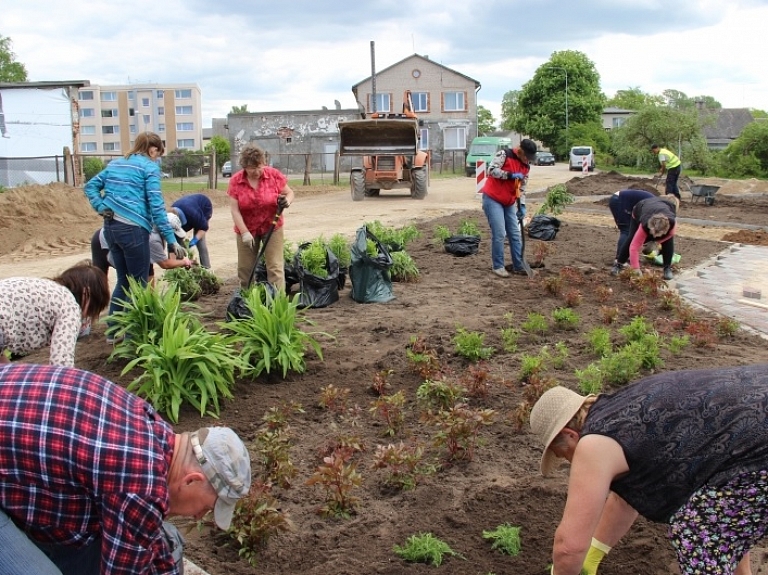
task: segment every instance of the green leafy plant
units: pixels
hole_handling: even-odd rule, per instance
[[[690,336],[686,335],[679,336],[672,336],[667,343],[667,349],[674,355],[678,355],[684,349],[690,345]]]
[[[623,385],[629,383],[639,375],[642,363],[642,359],[634,354],[635,350],[630,347],[626,346],[602,358],[599,362],[598,366],[606,383],[614,385]]]
[[[457,353],[463,357],[471,361],[478,361],[482,359],[487,359],[493,355],[495,348],[488,346],[484,346],[485,333],[469,331],[458,325],[456,333],[453,339]]]
[[[416,395],[417,399],[424,409],[431,410],[442,410],[449,409],[459,403],[463,402],[467,393],[467,389],[459,384],[443,381],[435,381],[427,380],[417,388]]]
[[[449,228],[443,225],[438,225],[434,227],[433,234],[435,241],[441,244],[443,244],[452,234]]]
[[[285,429],[273,430],[266,427],[260,430],[255,439],[256,450],[261,464],[261,478],[266,483],[273,483],[284,489],[290,488],[292,479],[297,475],[298,471],[290,459],[291,438]]]
[[[401,251],[391,252],[392,264],[390,271],[392,281],[407,283],[413,283],[419,281],[419,270],[411,256],[406,251]]]
[[[207,332],[188,317],[170,314],[165,317],[162,332],[151,334],[148,342],[139,344],[135,351],[139,356],[129,362],[122,372],[123,376],[135,368],[142,370],[141,374],[128,385],[128,390],[146,399],[159,411],[164,412],[173,423],[177,423],[181,404],[185,402],[196,408],[202,416],[206,414],[217,417],[220,409],[219,398],[232,398],[231,386],[234,382],[235,371],[247,367],[237,351],[229,344],[226,335]]]
[[[183,267],[174,268],[166,271],[163,276],[163,281],[175,285],[180,292],[183,300],[188,301],[193,301],[199,298],[200,296],[211,295],[218,293],[222,284],[221,280],[211,271],[201,266],[195,265],[188,269]]]
[[[565,342],[560,341],[555,344],[555,354],[551,358],[552,367],[559,370],[563,368],[565,363],[569,356],[569,351]]]
[[[390,388],[391,387],[387,379],[393,374],[393,370],[383,370],[376,373],[373,377],[373,381],[371,385],[371,389],[378,395],[386,395]]]
[[[611,334],[607,328],[597,327],[589,331],[586,336],[590,348],[593,353],[599,357],[603,357],[607,355],[612,351]]]
[[[458,229],[458,235],[462,235],[471,236],[481,237],[480,229],[478,225],[475,221],[471,220],[463,220],[460,225]]]
[[[545,200],[537,212],[537,214],[546,214],[550,213],[554,215],[558,215],[562,213],[567,205],[574,203],[575,199],[573,195],[568,192],[565,184],[557,184],[548,189]]]
[[[722,317],[715,322],[715,330],[719,338],[733,337],[738,332],[740,325],[738,322],[730,318]]]
[[[520,335],[519,331],[512,327],[501,328],[501,333],[502,349],[508,353],[515,353],[518,348],[518,343]]]
[[[296,249],[296,247],[293,242],[284,241],[283,248],[283,255],[284,263],[288,264],[292,264],[294,260]]]
[[[320,399],[318,403],[320,407],[324,408],[335,414],[342,414],[346,412],[347,408],[347,403],[351,390],[348,388],[338,388],[332,384],[328,384],[320,389]]]
[[[520,534],[521,528],[505,523],[498,526],[495,530],[483,531],[483,538],[492,541],[491,549],[500,551],[501,553],[513,556],[517,556],[521,550],[521,545]]]
[[[438,378],[442,371],[442,367],[439,360],[436,350],[429,346],[422,336],[411,336],[406,352],[406,356],[411,365],[413,370],[420,375],[423,379]]]
[[[556,327],[562,330],[576,330],[580,321],[580,316],[570,308],[557,308],[553,310],[552,315]]]
[[[250,488],[249,494],[237,502],[233,515],[230,529],[226,532],[228,536],[236,541],[239,547],[238,554],[246,560],[252,566],[256,566],[259,552],[263,550],[271,538],[283,533],[295,530],[294,524],[286,513],[280,510],[277,500],[271,495],[271,486],[266,483],[254,482]]]
[[[386,426],[385,435],[394,436],[400,432],[404,423],[404,415],[405,397],[404,392],[402,390],[390,395],[381,395],[371,403],[370,412],[376,414],[384,420]]]
[[[123,309],[112,314],[109,319],[111,325],[107,330],[107,335],[121,341],[115,347],[109,359],[117,357],[132,359],[136,357],[138,345],[151,341],[157,341],[157,337],[161,335],[167,315],[179,319],[188,317],[191,327],[202,329],[200,322],[190,311],[198,308],[193,304],[181,304],[181,293],[172,286],[164,290],[150,284],[142,285],[129,276],[129,288],[126,299],[122,300]]]
[[[579,290],[575,289],[566,290],[562,295],[564,303],[569,307],[576,307],[581,304],[583,300],[583,296]]]
[[[484,398],[488,397],[491,385],[491,378],[487,367],[482,361],[481,363],[469,365],[461,378],[461,383],[466,389],[469,396],[473,398]]]
[[[348,268],[351,263],[351,253],[350,242],[341,234],[336,233],[327,241],[327,246],[336,257],[340,266]]]
[[[603,391],[603,375],[598,364],[592,363],[582,370],[575,370],[575,375],[577,379],[579,390],[584,394],[597,394]]]
[[[314,322],[306,317],[304,310],[298,308],[299,298],[279,291],[273,296],[270,292],[258,285],[241,293],[251,314],[250,318],[233,319],[219,324],[222,328],[231,332],[230,340],[231,344],[240,346],[240,353],[247,365],[242,372],[244,376],[254,378],[265,372],[270,373],[274,370],[279,370],[284,378],[289,371],[303,373],[306,367],[305,348],[310,347],[322,361],[323,356],[321,347],[315,336],[331,336],[322,332],[305,332],[298,326],[303,325],[315,326]]]
[[[383,484],[389,487],[401,490],[413,490],[421,478],[435,472],[435,465],[423,464],[424,450],[424,445],[406,445],[401,441],[399,444],[378,445],[375,452],[373,465],[373,469],[384,469],[388,472]]]
[[[352,494],[353,490],[359,488],[362,483],[362,476],[357,472],[355,463],[349,461],[351,454],[351,450],[335,450],[332,454],[323,458],[323,462],[310,477],[306,480],[305,484],[311,486],[317,485],[324,491],[326,499],[324,506],[319,509],[319,514],[329,517],[349,518],[356,510],[361,500]]]
[[[526,321],[521,324],[521,329],[526,332],[533,335],[538,335],[545,334],[549,329],[549,325],[545,316],[537,312],[532,312],[528,314]]]
[[[618,307],[614,306],[600,306],[600,312],[601,318],[604,324],[609,325],[615,322],[618,317],[619,313]]]
[[[563,286],[563,279],[559,276],[548,276],[542,280],[542,284],[547,292],[554,296],[559,296],[562,294]]]
[[[442,563],[445,555],[458,557],[464,559],[460,554],[452,550],[450,546],[430,533],[421,533],[409,537],[403,546],[394,545],[394,550],[395,554],[407,561],[430,564],[434,566],[439,567]]]
[[[323,238],[319,237],[307,244],[301,244],[299,252],[299,260],[304,269],[310,274],[322,278],[327,278],[328,274],[327,259],[328,258],[327,251],[328,249]]]
[[[637,316],[632,319],[630,323],[620,328],[619,331],[625,338],[627,342],[640,341],[647,335],[656,333],[651,324],[643,316]]]
[[[399,251],[405,248],[410,242],[419,237],[420,233],[415,225],[410,224],[397,228],[386,226],[378,220],[371,222],[366,222],[365,225],[369,231],[375,235],[378,239],[392,251]]]
[[[521,358],[520,381],[525,382],[529,382],[532,377],[541,373],[545,368],[545,361],[548,356],[548,354],[545,349],[543,354],[541,353],[538,355],[522,354]]]

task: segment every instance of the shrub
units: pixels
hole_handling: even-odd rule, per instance
[[[618,317],[619,313],[618,307],[614,306],[600,306],[600,313],[603,323],[609,325],[615,322]]]
[[[565,184],[557,184],[549,188],[545,200],[537,212],[537,214],[545,214],[550,213],[554,215],[558,215],[563,212],[566,206],[574,202],[575,200],[574,196],[569,193]]]
[[[520,381],[524,382],[528,382],[533,376],[537,375],[543,371],[545,366],[545,358],[549,356],[545,349],[543,353],[535,356],[527,354],[522,354],[521,359]]]
[[[619,332],[626,338],[627,342],[640,341],[647,335],[655,335],[655,331],[652,326],[643,316],[637,316],[632,319],[630,323],[619,329]]]
[[[443,244],[452,234],[449,228],[443,225],[436,225],[433,231],[433,235],[436,242]]]
[[[545,278],[542,282],[546,291],[554,296],[558,296],[562,293],[563,285],[563,279],[559,276],[550,276]]]
[[[669,340],[667,345],[667,349],[674,355],[681,353],[690,343],[690,337],[687,335],[680,336],[672,336]]]
[[[324,239],[320,237],[300,247],[299,254],[299,260],[304,269],[310,274],[322,278],[327,278],[328,274],[327,263],[327,247]]]
[[[306,317],[304,310],[298,308],[299,296],[292,297],[280,290],[273,296],[259,284],[241,293],[251,313],[251,317],[240,319],[233,319],[219,324],[222,328],[231,331],[230,342],[241,347],[240,353],[246,363],[242,375],[253,378],[257,377],[263,372],[281,371],[284,378],[290,370],[302,374],[306,367],[305,350],[308,346],[315,351],[319,358],[323,359],[321,346],[314,336],[323,335],[330,336],[321,332],[309,333],[301,330],[299,326],[303,324],[313,326],[314,322]]]
[[[640,374],[641,358],[636,356],[633,349],[629,346],[625,346],[619,350],[604,357],[600,360],[598,366],[603,376],[604,382],[614,385],[623,385],[630,382]]]
[[[453,340],[458,354],[471,361],[478,361],[481,359],[487,359],[492,356],[495,350],[491,347],[483,345],[485,334],[479,332],[469,331],[459,326]]]

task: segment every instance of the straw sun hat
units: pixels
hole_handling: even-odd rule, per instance
[[[571,390],[561,386],[556,386],[545,392],[533,406],[530,416],[530,423],[532,431],[544,446],[544,452],[542,456],[540,467],[542,475],[546,476],[558,466],[557,456],[549,448],[552,441],[576,414],[587,399],[592,396],[583,396]]]

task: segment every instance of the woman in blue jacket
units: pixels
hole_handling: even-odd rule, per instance
[[[178,241],[168,220],[160,185],[161,173],[157,161],[164,154],[164,146],[160,137],[151,131],[137,135],[133,148],[123,157],[111,161],[106,168],[86,183],[84,191],[93,208],[104,218],[104,234],[114,261],[117,274],[117,282],[112,295],[109,311],[109,316],[123,308],[120,301],[127,298],[129,276],[143,285],[147,284],[150,261],[149,235],[155,225],[179,260],[186,256],[186,251]]]

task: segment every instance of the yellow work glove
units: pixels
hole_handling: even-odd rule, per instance
[[[594,538],[592,538],[591,546],[587,554],[582,567],[582,573],[589,575],[597,575],[597,570],[600,563],[604,557],[606,555],[611,551],[611,547],[601,542]]]

